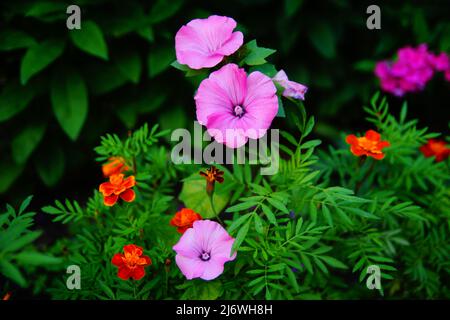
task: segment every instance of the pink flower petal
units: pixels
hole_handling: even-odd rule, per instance
[[[236,258],[236,254],[230,257],[232,247],[234,240],[221,225],[216,222],[208,220],[196,220],[192,228],[187,230],[173,248],[177,253],[175,260],[178,266],[187,279],[200,278],[207,280],[211,280],[219,276],[223,272],[225,263]]]
[[[299,83],[292,81],[289,80],[284,70],[280,70],[275,76],[272,80],[276,82],[284,88],[283,96],[301,100],[303,100],[306,98],[304,96],[308,89],[307,87]]]
[[[201,254],[201,247],[198,243],[196,237],[196,233],[194,229],[190,228],[184,232],[184,233],[182,237],[183,241],[179,241],[174,247],[173,245],[173,250],[177,252],[178,254],[191,258],[198,258]]]
[[[200,278],[207,281],[212,280],[216,278],[222,274],[224,270],[224,264],[218,261],[213,260],[211,259],[205,263],[205,266],[202,274]]]
[[[199,123],[206,126],[210,135],[218,142],[226,144],[229,148],[239,148],[247,142],[248,138],[257,139],[264,135],[278,111],[278,99],[276,95],[276,87],[270,78],[258,71],[254,72],[247,76],[244,70],[233,64],[227,64],[219,70],[212,73],[209,78],[202,81],[195,97],[197,118]]]
[[[206,19],[195,19],[189,22],[187,25],[180,28],[175,37],[175,46],[177,59],[179,63],[188,65],[190,68],[197,69],[213,67],[222,61],[223,57],[235,53],[243,43],[243,36],[241,32],[232,32],[236,25],[236,21],[229,17],[217,16],[211,16]]]
[[[246,144],[248,140],[245,129],[241,128],[242,127],[237,125],[240,123],[240,119],[236,117],[231,114],[225,113],[214,113],[208,117],[207,127],[208,134],[216,140],[217,142],[225,144],[228,148],[238,148]]]
[[[200,277],[202,276],[207,266],[203,261],[198,258],[191,258],[184,256],[180,254],[177,254],[175,258],[176,263],[180,270],[183,274],[189,280]]]

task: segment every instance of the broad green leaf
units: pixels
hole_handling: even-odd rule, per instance
[[[152,7],[150,12],[149,19],[150,23],[155,24],[160,22],[174,15],[182,6],[184,2],[183,0],[173,0],[169,1],[165,0],[157,0],[157,1]]]
[[[62,260],[61,258],[57,258],[53,256],[33,251],[24,251],[14,256],[15,259],[22,264],[31,265],[50,265],[59,264],[63,261]]]
[[[413,20],[413,31],[415,35],[418,42],[418,43],[427,42],[430,38],[430,34],[428,25],[424,14],[422,10],[415,10],[415,12]]]
[[[275,215],[269,207],[264,204],[261,205],[262,209],[262,210],[267,217],[271,224],[277,225],[277,223]]]
[[[248,220],[244,225],[243,227],[239,229],[232,247],[232,254],[236,252],[239,248],[245,239],[249,230],[251,220]]]
[[[258,47],[256,40],[252,40],[244,46],[244,50],[246,50],[246,54],[244,59],[243,59],[242,63],[252,66],[265,64],[268,61],[264,60],[269,56],[276,52],[276,50],[260,47]]]
[[[249,201],[247,202],[242,202],[240,203],[227,208],[226,211],[227,212],[237,212],[247,210],[258,205],[258,202],[256,201]]]
[[[168,68],[172,63],[174,59],[174,51],[173,47],[156,47],[153,49],[151,49],[148,58],[148,69],[149,77],[152,78],[159,74]]]
[[[92,55],[96,56],[105,60],[108,60],[108,50],[106,42],[102,31],[95,22],[91,21],[83,21],[80,29],[69,30],[69,34],[73,42],[77,47],[86,52]]]
[[[139,28],[137,31],[138,34],[145,39],[151,43],[152,43],[155,41],[155,37],[154,33],[153,28],[149,26],[144,26],[146,27]]]
[[[13,242],[8,244],[3,251],[4,252],[12,252],[20,249],[36,240],[42,233],[42,231],[34,231],[24,234],[26,235],[20,236],[20,238]]]
[[[320,54],[326,58],[330,59],[335,57],[336,53],[336,40],[334,31],[331,28],[331,24],[324,22],[320,23],[316,23],[311,29],[308,33],[310,39],[312,43],[316,49]]]
[[[125,77],[129,80],[134,83],[138,83],[141,75],[142,67],[141,59],[137,51],[132,50],[128,50],[119,54],[117,58],[115,59],[116,65],[118,69],[122,74]]]
[[[65,164],[64,153],[61,147],[55,144],[52,148],[46,148],[37,155],[35,163],[36,169],[39,176],[46,186],[52,187],[60,180],[63,175],[64,171]]]
[[[125,6],[121,6],[120,13],[114,14],[109,15],[108,17],[104,17],[102,24],[103,30],[105,34],[112,35],[115,37],[121,37],[131,32],[136,31],[149,25],[148,18],[142,5],[142,4],[136,1],[128,1]]]
[[[297,11],[299,10],[303,3],[303,0],[284,0],[284,12],[286,16],[286,17],[290,17],[294,16]]]
[[[66,4],[62,2],[46,1],[36,1],[36,2],[32,4],[30,8],[27,11],[25,15],[26,16],[28,17],[43,18],[47,17],[48,15],[61,13],[66,14],[66,10],[67,6]]]
[[[99,280],[98,281],[99,286],[107,296],[110,299],[114,300],[115,298],[115,296],[113,292],[110,287],[107,286],[103,281]]]
[[[180,106],[175,106],[163,113],[159,116],[159,123],[161,124],[161,128],[164,130],[168,129],[173,130],[179,128],[185,128],[187,125],[187,121],[186,112],[185,108],[184,108]]]
[[[274,65],[269,63],[268,63],[260,65],[254,66],[253,66],[249,69],[249,73],[256,71],[258,71],[266,75],[271,78],[273,78],[277,73],[277,71]]]
[[[179,198],[184,204],[187,207],[198,213],[204,218],[214,218],[215,215],[211,206],[209,198],[206,192],[206,179],[197,173],[194,173],[184,181]],[[230,191],[224,187],[226,182],[221,184],[216,183],[213,198],[215,210],[219,213],[224,209],[230,197]],[[226,176],[224,180],[228,180]]]
[[[6,85],[3,90],[0,94],[0,122],[8,120],[16,115],[26,108],[35,96],[38,90],[38,89],[35,85],[31,85],[23,86],[16,82],[11,82]]]
[[[259,234],[263,234],[264,230],[263,223],[261,218],[258,214],[254,214],[254,225],[256,230]]]
[[[174,61],[173,61],[170,65],[175,68],[182,71],[189,71],[190,69],[187,65],[181,64],[176,60]]]
[[[252,215],[252,213],[242,214],[239,218],[233,220],[229,227],[227,228],[229,233],[231,233],[238,228],[248,220]]]
[[[12,156],[14,161],[19,164],[23,164],[27,161],[30,156],[42,139],[44,135],[47,124],[41,123],[39,124],[31,124],[24,128],[18,135],[14,137],[11,143],[12,152]]]
[[[22,203],[20,207],[19,212],[18,214],[21,215],[27,208],[31,202],[31,201],[33,198],[33,196],[31,195],[27,197]]]
[[[10,262],[4,259],[3,259],[1,260],[0,261],[0,273],[2,274],[6,277],[12,280],[16,283],[22,287],[26,287],[27,286],[27,282],[17,267],[15,266]]]
[[[27,48],[31,46],[36,45],[35,39],[23,31],[10,29],[0,31],[0,51],[6,51],[18,49]]]
[[[6,161],[2,158],[2,164],[0,167],[0,194],[3,193],[9,189],[9,188],[23,171],[24,167],[23,165],[17,164],[11,161]]]
[[[367,72],[373,72],[376,62],[372,60],[361,60],[357,62],[356,62],[353,66],[355,70]]]
[[[276,116],[279,117],[285,118],[286,116],[283,103],[281,98],[278,95],[278,111]]]
[[[30,47],[29,48],[22,59],[21,64],[20,75],[22,85],[26,84],[31,77],[41,71],[60,56],[63,53],[65,44],[64,41],[55,39],[50,39]]]
[[[72,140],[76,140],[80,132],[86,118],[88,110],[88,99],[86,87],[83,79],[77,71],[69,69],[63,69],[54,75],[51,87],[51,100],[54,113],[59,123],[64,131]]]
[[[199,285],[196,288],[197,295],[194,299],[201,300],[215,300],[219,298],[222,294],[223,292],[222,284],[220,281],[216,280],[217,281],[204,281]]]
[[[333,227],[333,220],[330,211],[327,206],[326,206],[324,202],[322,205],[322,212],[324,216],[324,217],[327,222],[329,226]]]
[[[331,266],[335,268],[343,269],[347,269],[348,267],[340,261],[335,258],[328,256],[320,256],[319,258],[323,260],[326,263]]]
[[[286,214],[290,213],[289,212],[289,211],[285,205],[285,204],[278,200],[274,198],[267,198],[267,201],[273,206],[277,209]]]
[[[122,74],[116,65],[100,63],[94,64],[89,64],[85,71],[83,74],[89,87],[89,91],[96,95],[100,95],[105,94],[114,90],[122,86],[128,82],[128,78]]]

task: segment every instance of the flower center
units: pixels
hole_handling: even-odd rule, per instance
[[[200,257],[202,259],[200,260],[206,261],[210,260],[210,254],[207,252],[203,252]]]
[[[234,112],[235,116],[239,117],[239,118],[243,116],[245,113],[245,111],[243,107],[239,105],[238,105],[234,107]]]
[[[140,258],[138,254],[134,252],[132,253],[125,253],[125,262],[129,268],[134,268],[139,264],[140,260]]]
[[[378,141],[374,141],[370,140],[365,137],[361,137],[359,140],[359,144],[361,148],[372,153],[377,154],[381,153],[381,151],[378,147]]]

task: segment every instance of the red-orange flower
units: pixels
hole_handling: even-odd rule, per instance
[[[102,183],[99,188],[99,191],[103,194],[104,198],[104,204],[107,206],[113,206],[117,201],[119,197],[125,201],[130,202],[134,201],[135,197],[135,192],[131,188],[136,184],[134,176],[130,176],[124,179],[124,174],[118,174],[109,177],[109,182]]]
[[[207,185],[206,188],[208,195],[210,195],[213,193],[214,189],[215,182],[223,183],[224,181],[224,177],[223,179],[224,172],[218,169],[214,166],[209,167],[211,168],[206,169],[206,172],[200,172],[200,175],[206,178]]]
[[[145,274],[144,268],[152,264],[151,259],[147,256],[143,256],[143,249],[140,247],[133,244],[123,246],[124,254],[120,253],[114,255],[112,259],[112,264],[118,267],[118,277],[124,280],[128,280],[131,276],[134,280],[139,280],[143,278]]]
[[[103,175],[106,177],[109,177],[113,175],[119,174],[130,169],[129,168],[126,164],[124,159],[121,157],[112,157],[108,159],[108,162],[103,165],[102,168]]]
[[[421,147],[420,146],[420,150],[424,155],[426,157],[430,157],[435,156],[436,163],[444,160],[449,157],[450,153],[450,148],[448,148],[446,142],[442,140],[434,139],[429,139],[427,143]]]
[[[191,228],[194,222],[202,219],[201,215],[188,208],[184,208],[177,212],[170,222],[170,225],[177,227],[177,231],[182,234],[188,229]]]
[[[9,300],[12,294],[11,292],[7,292],[2,299],[4,301],[5,301]]]
[[[384,159],[385,155],[382,151],[383,148],[390,146],[390,143],[387,141],[381,141],[381,137],[380,134],[373,130],[368,130],[364,137],[357,137],[353,134],[346,136],[346,142],[351,145],[351,152],[356,156],[368,156],[372,157],[377,160]]]

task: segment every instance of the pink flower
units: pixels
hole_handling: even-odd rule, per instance
[[[436,61],[434,55],[429,52],[426,45],[422,44],[416,48],[406,47],[399,49],[397,53],[398,58],[395,62],[387,61],[382,61],[377,63],[374,71],[376,76],[380,79],[381,88],[385,91],[389,92],[397,96],[403,96],[405,93],[418,91],[423,89],[428,81],[433,77],[436,64],[442,63],[441,58]]]
[[[231,256],[231,251],[234,240],[221,225],[213,221],[207,220],[198,220],[193,223],[193,228],[187,229],[178,242],[173,248],[177,254],[175,258],[177,264],[181,271],[186,277],[189,280],[196,278],[200,278],[204,280],[211,280],[216,278],[224,272],[224,264],[235,259],[236,253]]]
[[[284,70],[280,70],[275,76],[272,80],[276,82],[280,85],[285,89],[283,92],[283,96],[287,97],[291,97],[295,99],[305,100],[304,96],[308,89],[307,87],[299,83],[292,81],[289,80]]]
[[[176,56],[179,63],[188,65],[191,69],[197,69],[213,67],[222,61],[224,56],[228,56],[236,52],[243,43],[243,34],[240,32],[232,32],[236,26],[236,21],[228,17],[214,15],[204,19],[195,19],[191,21],[186,25],[180,28],[175,37],[175,42]]]
[[[446,69],[444,76],[445,74],[445,77],[446,81],[450,82],[450,67],[447,71]]]
[[[450,69],[450,59],[448,55],[444,52],[443,52],[438,55],[432,55],[431,58],[431,62],[436,71],[440,71],[444,72]]]
[[[276,95],[276,88],[272,80],[267,76],[258,71],[253,72],[247,76],[245,71],[234,64],[227,64],[220,69],[210,74],[209,78],[202,81],[195,96],[197,119],[201,125],[205,125],[210,136],[214,137],[217,142],[222,143],[231,148],[238,148],[245,144],[249,138],[258,139],[265,135],[278,111],[278,99]]]

